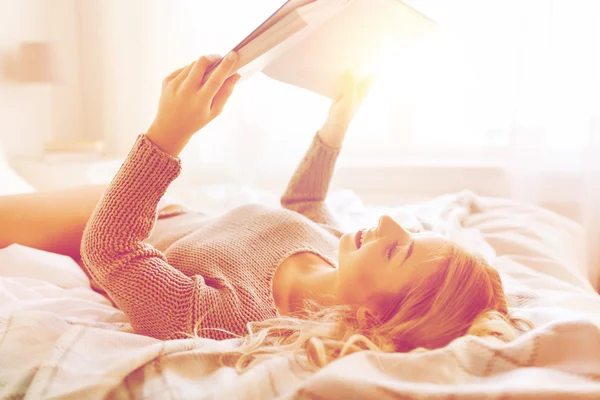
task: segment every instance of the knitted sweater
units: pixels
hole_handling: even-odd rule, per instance
[[[336,250],[341,235],[324,203],[339,150],[328,147],[316,136],[303,160],[293,176],[281,201],[284,208],[270,208],[258,205],[242,206],[216,218],[197,212],[187,212],[161,221],[160,232],[153,232],[157,222],[157,206],[172,181],[180,174],[182,162],[159,149],[144,135],[140,135],[88,221],[82,240],[82,260],[92,278],[127,316],[137,333],[164,340],[181,338],[198,328],[198,335],[215,339],[231,338],[228,332],[240,335],[247,334],[247,322],[259,321],[278,316],[272,292],[272,281],[276,270],[286,258],[301,252],[312,252],[335,266],[331,257]]]

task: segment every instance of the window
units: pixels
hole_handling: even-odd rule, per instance
[[[413,0],[409,2],[440,22],[439,34],[408,48],[390,52],[371,95],[353,124],[346,143],[344,157],[354,160],[395,160],[401,157],[430,157],[460,160],[501,158],[520,149],[538,148],[550,153],[570,149],[576,152],[589,145],[598,131],[600,112],[600,85],[598,59],[600,44],[600,2],[589,0],[505,0],[501,2],[488,0]],[[326,118],[329,102],[314,95],[258,75],[239,86],[234,99],[220,121],[210,126],[197,150],[210,159],[236,162],[241,158],[249,162],[288,163],[304,151],[308,139]],[[157,79],[190,59],[189,55],[216,51],[224,54],[276,8],[282,1],[247,2],[228,0],[210,3],[182,0],[173,3],[152,2],[153,11],[146,27],[153,42],[148,48],[149,78]]]

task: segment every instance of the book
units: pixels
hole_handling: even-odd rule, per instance
[[[403,1],[397,0],[288,0],[234,48],[239,55],[238,72],[244,80],[260,72],[274,79],[332,98],[338,95],[339,78],[350,69],[358,78],[375,73],[387,53],[401,51],[403,45],[410,44],[435,32],[436,26],[434,21]]]

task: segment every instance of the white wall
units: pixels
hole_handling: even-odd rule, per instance
[[[15,54],[20,43],[30,41],[51,43],[56,52],[61,81],[57,85],[35,84],[21,84],[12,81],[0,71],[0,140],[9,156],[36,155],[42,150],[44,140],[73,137],[81,132],[80,114],[79,40],[78,29],[78,0],[0,0],[0,59],[3,63]]]

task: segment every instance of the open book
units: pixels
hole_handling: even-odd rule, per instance
[[[385,52],[397,51],[403,44],[433,32],[437,24],[401,0],[289,0],[233,49],[240,55],[239,72],[243,79],[261,71],[269,77],[333,98],[337,95],[339,79],[347,70],[351,70],[359,77],[375,72]]]

